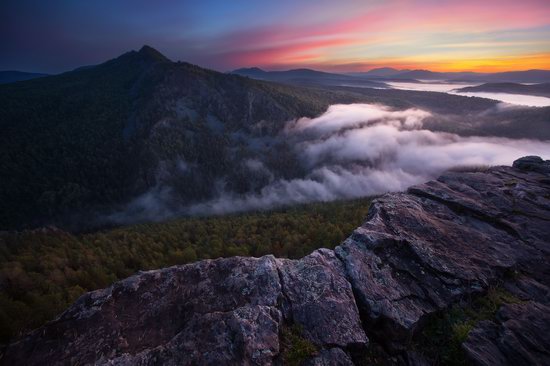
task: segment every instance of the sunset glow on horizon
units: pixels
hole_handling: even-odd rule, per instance
[[[29,1],[8,1],[2,8],[2,15],[8,15],[0,41],[5,55],[0,66],[3,70],[13,68],[35,71],[57,72],[86,64],[92,64],[147,43],[173,59],[186,61],[222,71],[255,66],[270,70],[304,67],[337,72],[365,71],[379,67],[392,67],[402,69],[427,69],[435,71],[471,71],[490,72],[535,69],[550,69],[550,0],[534,0],[438,1],[434,0],[344,1],[313,0],[295,1],[203,1],[199,4],[188,1],[168,1],[159,6],[143,0],[131,1],[80,3],[59,0],[29,5]],[[27,30],[15,26],[22,21],[30,25]],[[120,22],[120,14],[125,14],[125,21]],[[18,17],[8,17],[17,11]]]

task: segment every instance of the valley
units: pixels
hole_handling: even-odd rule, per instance
[[[0,192],[0,228],[5,229],[26,229],[46,225],[55,225],[71,231],[83,231],[116,225],[165,220],[174,217],[212,213],[216,214],[322,200],[348,199],[398,190],[431,178],[454,165],[511,163],[494,155],[481,159],[451,158],[439,166],[426,170],[417,165],[399,166],[405,162],[380,160],[376,149],[345,157],[325,144],[323,156],[312,160],[311,153],[322,140],[350,128],[373,137],[379,123],[400,125],[394,133],[406,136],[412,128],[418,136],[428,132],[454,134],[456,140],[487,136],[492,138],[550,140],[548,125],[550,108],[507,108],[492,100],[421,91],[325,85],[334,75],[325,73],[311,74],[308,86],[251,79],[237,75],[220,73],[182,62],[173,62],[152,48],[145,46],[107,62],[54,76],[0,86],[0,123],[4,132],[0,138],[2,153],[9,158],[2,161],[3,188]],[[330,108],[354,104],[365,106],[352,124],[327,135],[296,130],[293,126],[300,119],[323,120],[332,116]],[[545,142],[511,143],[515,155],[544,154]],[[421,115],[414,125],[407,125],[408,113]],[[356,182],[350,190],[344,186],[351,179]],[[354,107],[344,107],[345,114],[353,113]]]
[[[165,1],[72,1],[0,0],[0,366],[488,366],[550,366],[550,2],[546,0],[515,0]]]

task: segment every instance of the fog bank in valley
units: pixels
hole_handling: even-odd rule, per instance
[[[462,96],[486,98],[496,100],[507,104],[523,106],[540,107],[545,107],[550,106],[550,98],[539,96],[506,93],[484,92],[458,92],[457,89],[480,85],[480,83],[463,83],[457,82],[455,83],[447,82],[387,82],[392,88],[405,90],[428,91],[439,92]]]
[[[462,137],[451,133],[435,132],[423,128],[423,121],[432,115],[428,111],[417,109],[397,111],[383,105],[367,104],[333,105],[323,114],[316,118],[303,118],[288,122],[278,139],[285,141],[294,152],[306,172],[303,176],[293,179],[280,179],[270,172],[259,155],[257,159],[241,162],[250,169],[270,177],[268,183],[257,191],[243,194],[237,194],[226,189],[223,181],[219,182],[213,199],[181,207],[171,195],[170,188],[158,187],[132,202],[130,211],[142,213],[148,219],[162,219],[175,215],[197,215],[220,214],[250,210],[262,210],[290,204],[353,198],[404,190],[413,185],[433,179],[449,168],[470,165],[509,165],[517,158],[527,155],[539,155],[546,158],[550,157],[550,141],[541,141],[487,137]],[[117,221],[126,217],[127,211],[121,216],[112,216]]]
[[[435,178],[445,170],[456,166],[473,165],[497,165],[510,164],[519,157],[532,154],[550,157],[550,142],[480,137],[460,137],[453,134],[434,132],[422,129],[422,121],[431,114],[417,109],[394,111],[382,105],[354,104],[350,105],[333,105],[322,115],[314,119],[304,118],[288,123],[284,137],[292,141],[295,149],[309,172],[304,178],[289,180],[276,180],[262,189],[260,193],[239,196],[223,193],[213,200],[188,207],[189,212],[197,214],[224,213],[243,210],[262,209],[287,204],[352,198],[404,190],[410,186]]]

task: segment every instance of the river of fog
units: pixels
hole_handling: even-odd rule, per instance
[[[505,103],[525,106],[540,107],[550,106],[550,98],[537,96],[502,93],[480,92],[457,92],[456,90],[461,88],[481,85],[481,83],[474,84],[470,83],[428,82],[422,82],[418,83],[410,82],[387,82],[385,83],[396,89],[409,90],[425,91],[442,92],[450,94],[472,97],[481,97],[500,101]]]
[[[302,118],[288,123],[284,135],[285,140],[290,141],[308,172],[303,178],[289,180],[275,179],[259,192],[239,196],[223,191],[215,198],[188,208],[190,213],[207,214],[218,214],[237,211],[263,209],[288,204],[356,198],[393,191],[402,191],[413,185],[433,179],[447,169],[458,166],[479,165],[510,165],[517,158],[527,155],[537,155],[550,158],[550,142],[488,137],[462,137],[454,134],[430,131],[423,128],[423,120],[430,116],[429,112],[418,109],[395,111],[382,105],[362,104],[333,105],[322,115],[316,118]],[[255,168],[265,169],[259,159]]]
[[[396,110],[377,104],[331,105],[326,112],[315,118],[302,118],[288,122],[285,128],[275,139],[284,140],[293,151],[304,171],[301,176],[293,179],[282,179],[264,163],[266,152],[258,152],[256,157],[237,162],[241,167],[233,167],[247,170],[249,177],[260,175],[271,178],[259,191],[239,194],[225,189],[224,178],[220,177],[212,199],[190,205],[178,206],[172,187],[160,185],[134,200],[122,211],[111,215],[108,220],[121,223],[167,219],[174,216],[222,214],[250,210],[264,210],[286,205],[355,198],[405,190],[410,186],[434,179],[446,170],[459,166],[474,166],[511,165],[515,159],[528,155],[537,155],[550,159],[550,141],[488,137],[463,137],[452,133],[436,132],[424,128],[424,121],[432,115],[429,111],[418,109]]]

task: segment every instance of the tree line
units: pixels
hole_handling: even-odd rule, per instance
[[[370,199],[308,204],[266,212],[256,212],[214,217],[178,219],[162,223],[150,223],[76,235],[53,227],[17,232],[0,232],[0,343],[5,343],[55,317],[85,292],[105,287],[138,271],[188,263],[203,259],[236,256],[260,256],[273,253],[276,257],[299,258],[320,247],[333,248],[349,235],[366,217]]]

